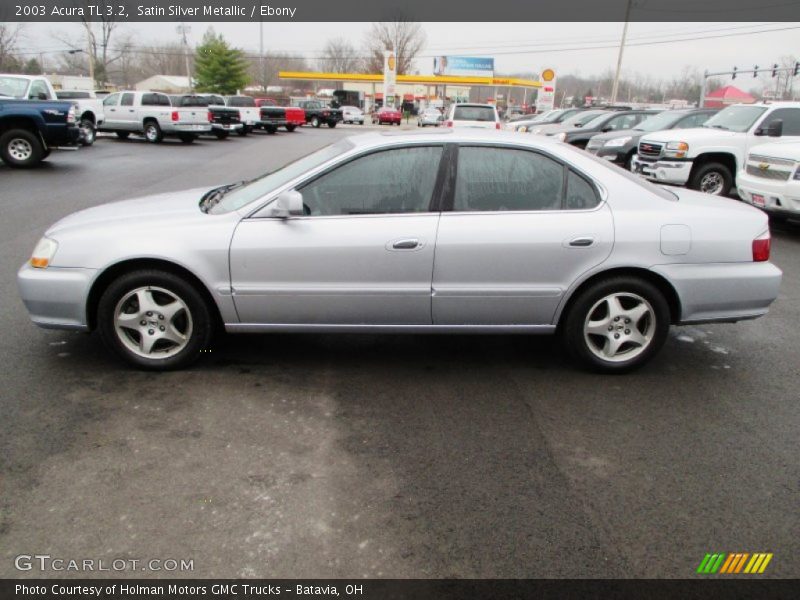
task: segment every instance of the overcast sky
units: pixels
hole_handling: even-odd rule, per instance
[[[427,45],[416,65],[420,73],[431,73],[433,55],[458,54],[494,56],[496,72],[538,71],[547,66],[561,73],[593,75],[615,67],[623,23],[422,23],[427,35]],[[770,65],[784,55],[800,56],[800,23],[630,23],[622,73],[636,73],[667,78],[678,75],[686,65],[713,71],[729,69],[735,65],[742,69]],[[344,37],[359,46],[370,23],[264,23],[265,50],[318,56],[326,40],[332,37]],[[29,51],[62,51],[64,45],[53,39],[53,34],[81,36],[81,25],[58,23],[31,23],[25,25],[25,36],[21,44]],[[208,27],[212,26],[235,45],[256,54],[259,46],[259,22],[247,23],[191,23],[191,43],[198,42]],[[179,39],[173,23],[127,23],[121,27],[135,33],[141,45]],[[747,89],[757,84],[754,79],[739,75],[736,83]],[[677,39],[700,38],[655,45],[636,45],[648,41]],[[735,35],[765,29],[772,29],[768,34]],[[587,44],[607,47],[587,50]]]

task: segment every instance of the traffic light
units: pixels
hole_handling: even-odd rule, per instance
[[[756,78],[757,78],[758,74],[758,70],[759,68],[757,64],[755,67],[754,65],[753,77]]]
[[[735,65],[733,68],[732,79],[736,79],[737,71],[738,69]]]
[[[773,66],[772,75],[773,79],[777,74],[778,64],[774,64]]]

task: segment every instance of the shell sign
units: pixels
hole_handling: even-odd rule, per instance
[[[542,71],[541,76],[541,80],[544,82],[550,82],[554,80],[555,78],[555,74],[554,70],[547,68]]]
[[[396,70],[396,59],[395,57],[392,53],[388,58],[388,68],[391,72]]]

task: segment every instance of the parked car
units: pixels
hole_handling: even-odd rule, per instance
[[[605,111],[588,122],[577,123],[573,126],[564,125],[563,127],[552,130],[546,134],[559,140],[573,145],[579,148],[585,148],[592,137],[599,133],[622,131],[629,130],[641,122],[661,111],[645,110],[633,110],[631,111]]]
[[[98,120],[102,121],[102,110],[92,103],[84,103],[82,108],[76,99],[60,98],[47,77],[36,75],[0,74],[0,97],[13,98],[19,100],[33,100],[48,101],[61,100],[70,101],[74,104],[79,122],[82,145],[91,145],[94,140],[95,125]]]
[[[334,128],[342,119],[342,111],[339,109],[335,109],[324,105],[321,101],[313,100],[305,100],[300,102],[296,105],[305,111],[305,117],[306,123],[310,124],[314,127],[317,128],[326,123],[330,128]]]
[[[600,157],[613,162],[630,170],[633,158],[637,151],[639,139],[645,134],[663,130],[692,128],[700,126],[718,111],[714,109],[694,109],[668,110],[648,118],[629,130],[617,130],[592,136],[587,145],[586,150]]]
[[[490,104],[481,104],[459,103],[451,105],[445,120],[445,126],[452,128],[476,128],[499,129],[501,128],[500,120],[495,106]]]
[[[79,126],[81,130],[81,143],[85,146],[91,146],[95,142],[97,126],[101,125],[105,117],[102,102],[92,91],[67,90],[59,90],[55,92],[56,96],[59,100],[65,100],[74,102],[76,106],[76,112]]]
[[[82,134],[77,124],[76,110],[73,103],[62,101],[43,101],[12,98],[5,93],[8,83],[5,76],[0,76],[0,158],[8,167],[21,168],[34,167],[49,156],[52,150],[62,148],[77,149]]]
[[[444,117],[438,109],[434,108],[427,108],[419,114],[417,123],[418,127],[434,126],[439,127],[444,120]]]
[[[737,191],[740,199],[757,207],[768,213],[773,220],[782,221],[792,218],[800,218],[800,142],[776,142],[762,144],[753,149],[748,155],[736,179]]]
[[[242,123],[243,127],[237,131],[238,134],[244,136],[252,132],[259,125],[260,117],[259,107],[257,106],[253,97],[244,95],[237,95],[233,96],[228,96],[224,97],[226,106],[238,109],[240,122]]]
[[[105,120],[98,129],[104,132],[113,132],[121,139],[126,139],[132,134],[144,136],[145,140],[151,143],[159,143],[167,136],[175,136],[185,143],[191,143],[201,134],[211,133],[211,115],[207,107],[174,107],[168,94],[144,91],[124,91],[108,95],[103,101]]]
[[[184,367],[202,355],[218,323],[230,332],[502,333],[561,334],[574,357],[587,367],[608,372],[628,371],[649,361],[666,341],[670,324],[737,321],[763,316],[780,291],[781,271],[769,262],[770,236],[766,214],[744,203],[690,191],[657,186],[571,146],[540,137],[464,128],[445,136],[428,133],[348,137],[255,180],[100,205],[69,215],[49,228],[17,275],[20,293],[33,321],[42,327],[93,330],[121,357],[142,368],[159,370]]]
[[[221,140],[226,139],[232,133],[240,133],[245,125],[241,122],[239,108],[226,107],[226,102],[223,96],[215,94],[184,94],[182,95],[170,95],[171,104],[176,107],[184,107],[207,108],[209,121],[211,125],[211,134]]]
[[[572,128],[581,127],[601,114],[605,114],[609,111],[602,109],[593,109],[575,108],[577,109],[566,109],[573,112],[563,115],[556,115],[552,121],[549,117],[547,120],[533,124],[527,128],[527,132],[536,135],[546,135],[551,132],[558,132],[566,128]]]
[[[759,145],[780,138],[787,141],[800,141],[800,102],[777,102],[769,104],[736,105],[725,108],[711,118],[700,128],[658,132],[642,136],[632,167],[638,173],[649,179],[662,183],[687,186],[693,189],[716,195],[727,195],[735,184],[734,177],[744,164],[746,155]]]
[[[363,125],[365,120],[364,112],[360,108],[353,106],[343,106],[339,108],[342,112],[342,122]]]
[[[372,116],[372,123],[375,124],[381,125],[385,123],[391,125],[397,124],[396,125],[400,126],[402,121],[402,114],[399,110],[392,107],[385,106],[378,109]]]
[[[264,129],[269,133],[274,133],[278,126],[283,126],[287,131],[292,132],[298,127],[303,126],[306,122],[306,116],[303,108],[292,106],[282,106],[275,100],[271,98],[256,98],[255,100],[257,107],[275,107],[283,110],[275,111],[267,110],[260,113],[261,118],[260,127]]]

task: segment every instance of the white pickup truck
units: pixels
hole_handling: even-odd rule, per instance
[[[111,94],[103,100],[105,115],[105,122],[99,127],[99,131],[116,133],[119,138],[126,139],[132,134],[143,135],[148,142],[160,143],[166,135],[177,137],[184,143],[192,143],[199,135],[211,133],[210,113],[207,107],[173,107],[168,96],[160,92],[137,91],[124,91]]]
[[[81,132],[81,143],[88,146],[94,142],[96,127],[103,119],[102,105],[96,100],[90,102],[67,96],[71,94],[91,94],[91,92],[68,92],[56,91],[47,77],[34,75],[0,74],[0,97],[8,97],[23,100],[30,100],[51,101],[60,100],[71,101],[76,107],[76,113]]]
[[[83,145],[88,146],[92,145],[95,141],[97,128],[102,124],[105,118],[102,101],[96,97],[94,91],[68,90],[57,90],[55,93],[58,99],[72,101],[76,106],[76,113],[78,116],[78,122],[82,132],[81,141]]]
[[[758,146],[747,157],[742,169],[738,172],[736,181],[738,195],[744,201],[762,209],[769,214],[773,221],[783,221],[791,218],[796,219],[800,218],[800,142],[776,142]]]
[[[700,128],[661,131],[646,135],[641,138],[631,166],[632,170],[655,182],[687,186],[692,189],[716,195],[727,195],[733,187],[735,174],[742,169],[747,155],[753,147],[779,139],[789,141],[800,141],[800,102],[777,102],[769,104],[734,105],[724,109],[711,118]]]

